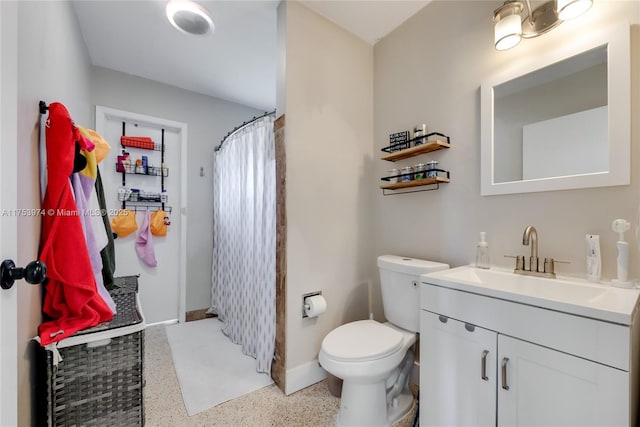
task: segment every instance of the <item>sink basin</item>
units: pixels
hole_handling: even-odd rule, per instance
[[[640,290],[615,288],[604,284],[597,284],[577,279],[561,277],[554,279],[520,275],[507,270],[493,269],[479,269],[472,266],[465,266],[422,275],[421,282],[444,287],[507,300],[621,324],[630,325],[639,299]]]

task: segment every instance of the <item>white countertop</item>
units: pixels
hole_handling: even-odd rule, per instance
[[[577,279],[559,276],[554,279],[514,274],[512,270],[493,269],[481,269],[471,266],[464,266],[422,275],[420,282],[505,300],[620,324],[630,325],[639,302],[640,290],[617,288],[607,284],[599,284]]]

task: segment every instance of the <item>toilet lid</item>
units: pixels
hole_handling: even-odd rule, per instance
[[[339,327],[330,332],[324,339],[321,346],[322,350],[332,359],[344,361],[363,361],[382,358],[399,350],[402,346],[403,340],[403,336],[400,332],[373,320],[363,320],[346,324]]]

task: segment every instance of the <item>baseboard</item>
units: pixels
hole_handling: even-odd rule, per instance
[[[307,363],[288,370],[286,372],[286,381],[285,394],[289,395],[295,392],[310,386],[325,379],[326,377],[326,372],[319,364],[318,360],[314,359],[313,361]]]
[[[178,323],[178,319],[173,319],[169,320],[151,323],[147,323],[146,326],[147,327],[158,325],[169,325],[176,324]]]
[[[213,317],[217,317],[217,315],[216,314],[208,313],[208,309],[202,309],[198,310],[186,311],[185,321],[188,322],[197,320],[201,320],[207,318]]]

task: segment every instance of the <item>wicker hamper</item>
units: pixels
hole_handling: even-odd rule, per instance
[[[39,347],[36,394],[38,426],[144,426],[143,390],[144,320],[137,298],[137,276],[116,279],[116,284],[121,286],[110,292],[117,306],[117,313],[111,321],[82,331],[57,343],[57,350],[62,358],[56,363],[55,349]]]

